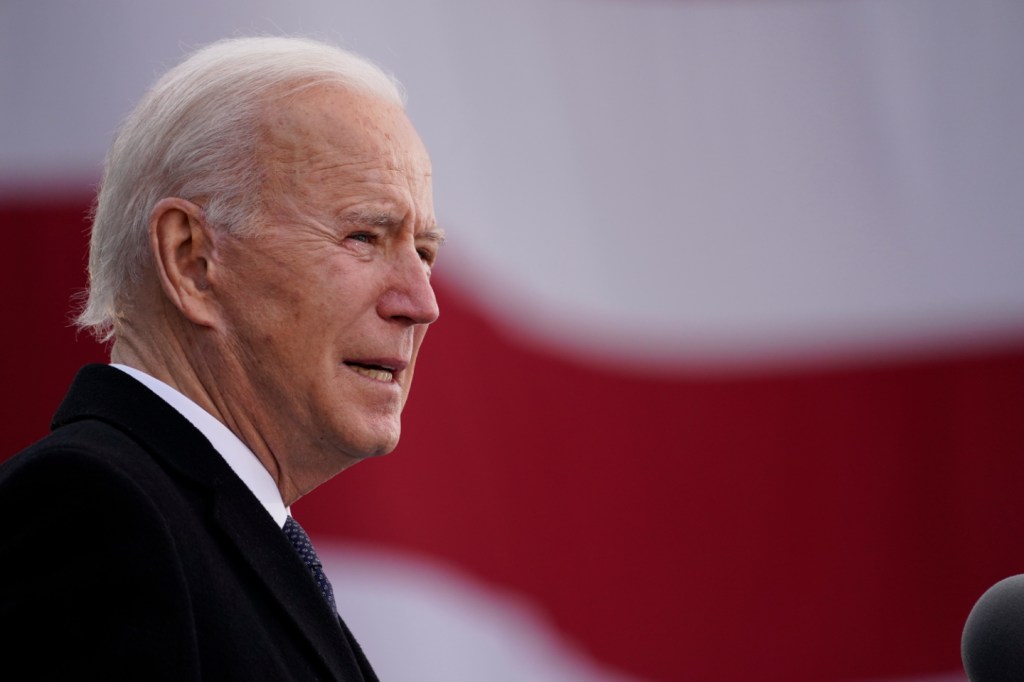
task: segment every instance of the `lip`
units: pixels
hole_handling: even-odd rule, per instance
[[[341,362],[351,373],[372,384],[379,387],[400,390],[402,386],[402,371],[409,365],[408,361],[395,358],[378,358],[347,358]]]
[[[397,376],[408,366],[409,362],[405,360],[396,358],[346,358],[341,361],[346,365],[355,365],[364,367],[385,369]]]

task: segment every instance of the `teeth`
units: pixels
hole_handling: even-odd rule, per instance
[[[393,381],[393,372],[387,370],[364,367],[356,365],[350,365],[356,372],[362,375],[375,380],[385,382],[389,382]]]

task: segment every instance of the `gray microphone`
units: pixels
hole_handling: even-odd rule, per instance
[[[973,607],[967,619],[962,637],[961,650],[964,666],[971,682],[1021,682],[1024,678],[1024,574],[1003,579],[985,592]]]

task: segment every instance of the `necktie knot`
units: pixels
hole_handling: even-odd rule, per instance
[[[321,592],[333,611],[337,614],[337,610],[332,587],[324,571],[320,560],[307,534],[298,522],[288,515],[283,528],[284,534],[312,574]]]

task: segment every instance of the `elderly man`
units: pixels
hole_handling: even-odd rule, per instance
[[[277,37],[223,41],[198,51],[159,80],[120,129],[108,158],[92,228],[89,299],[78,322],[111,342],[112,365],[83,368],[55,416],[53,433],[6,464],[0,474],[0,610],[5,670],[21,665],[30,679],[374,680],[373,671],[336,611],[331,590],[308,539],[287,510],[297,499],[361,459],[394,449],[419,347],[438,310],[429,278],[442,238],[433,218],[429,157],[403,112],[400,93],[391,79],[359,57],[313,41]]]

